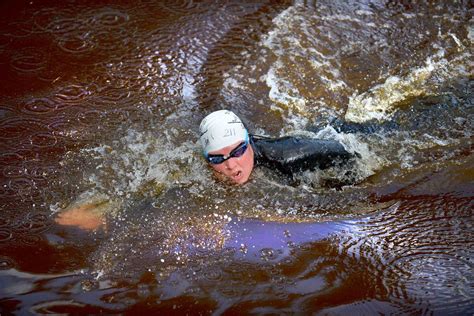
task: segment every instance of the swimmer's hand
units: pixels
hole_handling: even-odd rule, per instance
[[[97,204],[93,203],[89,204],[86,204],[61,212],[55,220],[59,225],[74,226],[85,230],[92,231],[96,230],[106,224],[105,220],[102,214],[96,211],[97,209]]]

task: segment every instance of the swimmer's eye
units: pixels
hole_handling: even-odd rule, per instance
[[[220,164],[229,159],[235,157],[241,157],[246,151],[248,147],[248,145],[247,141],[243,142],[231,151],[228,157],[226,157],[223,155],[207,155],[206,159],[207,159],[209,163],[214,164]]]
[[[222,155],[208,155],[207,158],[208,162],[212,164],[219,164],[225,161],[224,156]]]

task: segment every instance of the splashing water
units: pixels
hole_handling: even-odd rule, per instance
[[[378,120],[388,120],[396,109],[408,100],[413,98],[439,94],[439,85],[448,85],[459,77],[463,78],[469,76],[470,70],[466,69],[465,61],[470,59],[472,55],[466,52],[448,61],[444,56],[444,52],[442,49],[434,56],[428,58],[424,67],[413,69],[409,74],[402,78],[395,76],[388,77],[383,84],[374,87],[367,92],[351,97],[349,101],[348,108],[345,115],[345,119],[349,121],[362,122],[375,119]]]
[[[0,35],[0,53],[5,59],[1,71],[9,77],[1,85],[0,123],[2,182],[0,232],[0,303],[7,313],[116,313],[148,310],[164,313],[349,313],[471,313],[472,211],[472,28],[468,5],[459,2],[438,4],[381,2],[264,2],[258,3],[173,1],[124,3],[114,5],[18,4],[6,7],[4,30]],[[269,136],[298,135],[339,141],[348,151],[359,154],[353,165],[307,172],[290,179],[266,168],[257,168],[246,186],[228,186],[214,178],[201,156],[197,140],[199,120],[214,109],[227,108],[239,114],[252,132]],[[105,217],[106,225],[92,233],[57,225],[52,220],[62,212],[86,205]],[[368,131],[343,132],[333,124],[335,118],[361,123]]]

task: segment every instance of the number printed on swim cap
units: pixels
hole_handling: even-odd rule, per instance
[[[224,137],[230,137],[234,135],[236,135],[235,129],[226,129],[225,132]]]
[[[205,154],[234,144],[241,141],[245,141],[248,137],[248,133],[239,117],[232,112],[227,110],[220,110],[211,113],[202,120],[200,126],[200,140]]]

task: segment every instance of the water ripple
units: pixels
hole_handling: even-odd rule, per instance
[[[7,49],[11,42],[11,39],[3,33],[1,33],[0,36],[0,52],[2,52]]]
[[[46,56],[44,53],[33,48],[26,48],[12,56],[10,64],[12,68],[19,72],[38,72],[46,67],[47,61]]]
[[[99,12],[95,12],[89,13],[92,15],[91,20],[92,23],[97,24],[101,26],[109,28],[113,28],[121,26],[129,21],[129,16],[127,13],[114,9],[108,8],[104,8]]]
[[[23,235],[18,238],[17,240],[22,243],[28,246],[36,245],[40,242],[44,240],[45,239],[41,236],[43,235],[35,234],[26,234],[28,235]]]
[[[133,104],[136,102],[137,96],[135,96],[135,93],[130,92],[129,87],[116,87],[106,86],[98,90],[97,94],[91,102],[97,105],[109,107],[110,105],[114,105],[118,104],[122,105]]]
[[[72,84],[61,87],[54,95],[54,99],[63,104],[66,103],[80,103],[85,101],[85,99],[89,97],[92,93],[92,92],[88,86],[81,84]]]
[[[395,299],[404,301],[409,297],[421,298],[432,301],[436,300],[436,305],[443,306],[441,296],[451,297],[446,302],[453,302],[452,280],[457,280],[455,286],[463,291],[469,292],[469,285],[460,278],[457,274],[468,275],[474,266],[467,258],[471,257],[466,249],[472,249],[473,238],[472,227],[472,206],[467,198],[457,198],[445,196],[437,196],[412,199],[385,210],[381,213],[371,216],[366,225],[367,236],[360,239],[350,240],[343,243],[348,252],[353,253],[360,257],[369,259],[376,273],[383,276],[385,286]],[[453,232],[464,232],[461,234],[453,234]],[[458,295],[456,300],[463,300]]]
[[[50,8],[46,7],[38,10],[33,14],[32,21],[36,28],[44,32],[51,32],[55,25],[56,21],[63,19],[67,16],[71,16],[73,13],[73,11],[68,9],[62,8],[60,11],[56,8]]]
[[[3,120],[16,114],[16,110],[10,105],[4,104],[0,104],[0,125],[3,124]]]
[[[10,228],[0,228],[0,243],[3,242],[5,242],[11,239],[12,239],[13,233]],[[2,264],[1,258],[0,259],[0,268]]]
[[[71,34],[75,34],[80,31],[84,30],[84,20],[79,19],[71,17],[72,18],[65,18],[55,19],[45,28],[57,36],[63,36]]]
[[[39,288],[14,299],[20,301],[17,312],[61,313],[100,312],[111,306],[119,313],[127,308],[156,307],[156,302],[181,311],[187,301],[192,309],[204,293],[206,303],[199,306],[205,314],[217,309],[238,313],[312,313],[330,305],[328,314],[350,310],[368,314],[375,313],[420,312],[457,311],[454,306],[468,306],[472,268],[472,201],[457,199],[453,191],[461,184],[464,196],[469,195],[464,184],[469,178],[464,165],[457,178],[441,176],[434,181],[395,193],[390,198],[403,200],[392,208],[381,210],[360,221],[355,232],[349,230],[323,240],[318,240],[301,245],[291,244],[288,256],[272,248],[256,249],[250,257],[234,249],[210,254],[208,248],[217,246],[216,238],[198,238],[203,209],[208,210],[219,200],[239,210],[254,209],[256,215],[276,213],[310,219],[326,218],[339,211],[353,216],[352,204],[367,200],[372,188],[388,180],[369,179],[360,192],[356,186],[335,192],[308,190],[284,182],[259,188],[260,181],[238,190],[222,188],[187,170],[204,166],[196,149],[195,132],[197,121],[212,105],[229,106],[244,113],[253,127],[271,128],[279,133],[291,107],[275,111],[275,102],[269,101],[265,77],[269,77],[268,67],[275,67],[276,79],[289,80],[307,101],[309,114],[319,114],[319,107],[342,106],[356,87],[362,91],[399,69],[411,65],[393,53],[407,56],[408,48],[390,47],[391,31],[402,23],[385,18],[390,5],[376,4],[353,14],[354,9],[366,4],[314,3],[315,8],[283,2],[264,4],[239,2],[145,1],[135,4],[107,5],[82,5],[62,4],[54,8],[28,7],[19,23],[11,24],[0,38],[0,48],[12,50],[8,66],[27,82],[21,96],[0,106],[0,198],[6,214],[0,221],[0,242],[7,247],[43,245],[42,235],[52,226],[48,206],[65,207],[84,189],[115,192],[130,211],[126,219],[109,216],[106,240],[99,238],[90,247],[94,253],[86,267],[116,272],[123,285],[95,281],[85,297],[77,283],[64,284],[56,278],[47,284],[30,282]],[[162,195],[163,188],[152,179],[173,178],[166,183],[178,192],[152,210],[161,224],[148,225],[150,217],[139,218],[132,203],[148,194]],[[84,266],[85,259],[58,243],[58,248],[44,251],[46,263],[60,256],[59,266]],[[160,298],[168,270],[188,272],[185,282],[169,281],[174,296],[166,301]],[[394,39],[410,36],[408,46],[417,46],[430,28],[400,30]],[[430,21],[402,7],[393,19]],[[63,242],[81,242],[81,237],[60,227]],[[125,282],[141,275],[146,268],[152,271],[135,286]],[[14,262],[1,256],[0,269],[13,268]],[[142,170],[152,183],[144,188],[140,182]],[[39,46],[13,51],[25,41]],[[123,183],[132,182],[138,193],[132,194]],[[188,245],[205,247],[182,254]],[[189,197],[182,185],[181,178],[191,187]],[[388,69],[379,67],[385,60],[396,67]],[[190,212],[200,213],[196,218],[182,220]],[[271,47],[258,47],[267,36]],[[441,164],[420,173],[426,177]],[[458,133],[469,129],[469,125],[458,125]],[[429,51],[440,43],[428,40]],[[451,25],[440,24],[441,33]],[[189,221],[182,229],[175,229],[184,221]],[[432,162],[441,156],[432,152]],[[200,100],[194,108],[195,92]],[[37,269],[51,269],[45,263]],[[378,5],[384,13],[373,12]],[[24,252],[22,260],[33,256]],[[280,14],[289,4],[292,9]],[[74,280],[88,278],[75,275]],[[202,91],[194,91],[201,83]]]
[[[68,53],[78,54],[82,54],[90,52],[94,50],[97,46],[94,40],[82,34],[76,34],[72,35],[65,36],[60,38],[57,43],[59,48],[65,52]]]
[[[204,278],[208,281],[217,282],[221,281],[223,279],[223,275],[221,270],[217,269],[212,269],[214,270],[206,271],[203,274]]]
[[[18,161],[22,161],[23,157],[19,154],[14,152],[6,152],[1,154],[0,155],[0,166],[15,165]]]
[[[19,22],[13,22],[8,24],[8,31],[2,33],[6,36],[14,38],[25,38],[33,34],[33,31],[30,25],[30,21],[23,21]]]
[[[12,178],[24,176],[25,170],[22,166],[18,166],[10,165],[8,166],[3,167],[3,175],[6,177]]]
[[[24,119],[12,118],[10,119],[4,120],[2,126],[0,126],[0,139],[6,140],[10,140],[17,139],[28,134],[30,130],[28,126],[28,120]]]
[[[49,133],[37,133],[29,137],[30,141],[30,144],[35,147],[45,148],[48,147],[54,147],[58,142],[58,141],[57,137]]]
[[[192,8],[195,13],[198,6],[198,5],[195,1],[187,0],[183,0],[175,1],[165,0],[167,1],[160,2],[160,6],[164,9],[168,11],[173,14],[187,14]]]
[[[0,256],[0,270],[8,270],[14,267],[15,267],[15,265],[14,261],[7,257]]]
[[[133,47],[134,42],[130,37],[130,32],[126,28],[121,26],[117,26],[112,33],[108,30],[99,30],[95,31],[91,37],[94,42],[95,48],[98,52],[103,53],[109,55],[114,53],[115,51],[120,57],[127,52],[124,51],[129,47]]]
[[[77,118],[77,120],[80,124],[85,125],[89,125],[94,124],[101,120],[105,118],[105,113],[101,111],[97,110],[88,110],[90,111],[85,111],[78,113]]]
[[[47,126],[39,120],[30,118],[14,117],[4,119],[0,127],[0,139],[9,140],[14,140],[20,138],[26,138],[25,136],[29,135],[32,130],[39,131],[43,131],[47,130]]]
[[[8,181],[8,188],[14,191],[18,195],[22,197],[22,198],[31,199],[38,195],[36,184],[33,180],[30,179],[25,177],[20,177],[22,178],[14,178]]]
[[[26,168],[26,171],[31,179],[43,179],[48,178],[52,175],[57,172],[57,168],[55,166],[51,165],[47,165],[43,166],[39,165],[34,165]]]
[[[47,113],[53,111],[57,108],[57,102],[49,98],[45,97],[41,98],[34,98],[29,100],[25,102],[22,108],[21,108],[23,112],[27,113],[36,114],[40,114]]]
[[[37,302],[29,308],[29,312],[35,314],[58,314],[64,310],[73,311],[76,307],[79,314],[80,308],[86,307],[86,304],[69,300],[63,300],[57,299],[59,300],[54,300]],[[95,309],[92,307],[93,313],[95,313]]]
[[[24,237],[25,235],[22,233],[27,233],[27,235],[32,234],[38,234],[43,232],[49,229],[52,224],[49,219],[48,215],[39,213],[29,213],[26,217],[18,222],[14,227],[15,232],[21,233]],[[37,238],[36,236],[32,239]]]

